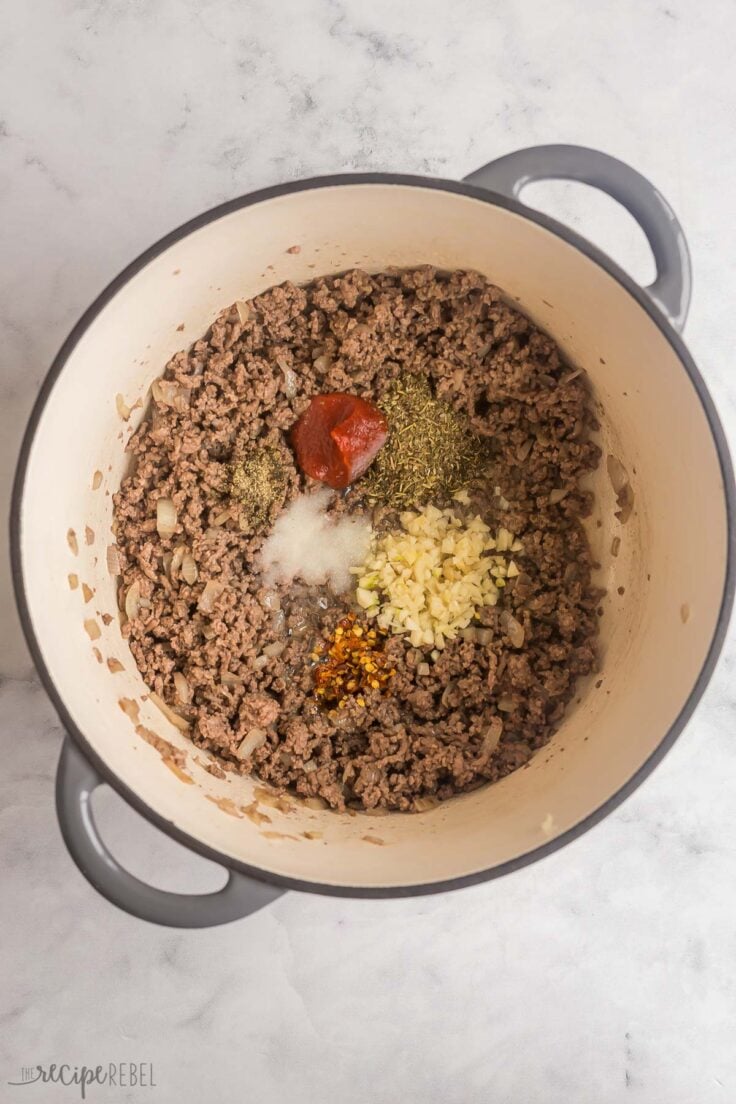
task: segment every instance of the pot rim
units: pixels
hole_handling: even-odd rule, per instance
[[[724,643],[736,590],[736,485],[726,437],[709,391],[684,342],[648,294],[607,255],[568,227],[516,200],[475,185],[439,178],[377,172],[335,174],[304,179],[259,189],[215,206],[182,224],[142,252],[105,287],[73,327],[50,366],[34,404],[22,441],[13,486],[10,516],[11,569],[16,602],[23,631],[39,677],[67,733],[105,781],[142,816],[182,845],[227,869],[287,889],[338,897],[375,899],[419,896],[466,887],[494,879],[544,858],[577,839],[609,815],[637,789],[669,751],[691,717],[710,680]],[[21,521],[27,468],[38,425],[55,384],[84,333],[123,286],[145,266],[177,241],[230,213],[286,194],[351,184],[408,186],[456,193],[505,209],[546,229],[599,265],[633,297],[668,341],[691,380],[706,417],[717,451],[725,495],[727,540],[725,581],[718,616],[704,664],[679,714],[652,753],[625,784],[588,815],[553,840],[492,868],[455,878],[406,886],[367,887],[325,884],[284,876],[236,860],[200,841],[155,811],[106,764],[71,718],[46,664],[31,619],[22,564]]]

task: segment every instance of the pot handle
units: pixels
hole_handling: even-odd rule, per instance
[[[93,887],[109,901],[137,918],[162,925],[180,928],[202,928],[226,923],[249,915],[282,895],[283,890],[230,870],[227,883],[220,891],[208,894],[179,894],[152,887],[132,875],[120,865],[108,850],[98,833],[91,808],[91,798],[94,791],[103,781],[95,769],[68,737],[64,741],[57,770],[56,791],[57,814],[63,838],[74,862]]]
[[[526,148],[499,158],[465,177],[465,182],[495,191],[517,200],[524,186],[538,180],[560,179],[584,183],[602,190],[620,203],[636,220],[645,234],[654,255],[657,275],[653,283],[645,289],[676,330],[681,331],[686,320],[691,294],[691,262],[685,237],[677,218],[665,199],[646,178],[623,162],[597,150],[573,145],[555,144]]]

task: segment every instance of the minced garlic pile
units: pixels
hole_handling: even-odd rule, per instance
[[[500,527],[494,539],[488,526],[477,516],[465,524],[450,509],[440,510],[430,504],[418,512],[405,512],[400,515],[402,530],[385,535],[374,542],[372,553],[359,573],[356,602],[383,629],[397,633],[408,633],[412,646],[440,649],[470,623],[479,608],[496,604],[500,589],[506,585],[506,579],[519,574],[516,564],[497,553],[522,550],[521,543],[507,530]]]

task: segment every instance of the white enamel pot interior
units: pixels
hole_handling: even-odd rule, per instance
[[[632,789],[671,744],[705,686],[724,633],[733,586],[729,555],[731,477],[725,444],[705,388],[681,341],[656,305],[604,257],[563,228],[514,201],[472,186],[400,177],[340,177],[270,189],[213,211],[159,243],[118,278],[82,320],[58,356],[33,415],[19,469],[13,526],[16,584],[26,632],[44,682],[94,781],[81,784],[83,805],[100,776],[111,783],[154,823],[223,865],[272,886],[369,896],[427,892],[489,877],[536,858],[598,820]],[[111,540],[112,496],[127,466],[125,443],[142,417],[151,384],[172,354],[203,334],[222,307],[287,279],[300,283],[356,265],[373,271],[421,264],[478,269],[557,341],[572,364],[584,367],[596,392],[602,449],[622,461],[634,491],[634,511],[625,525],[614,516],[618,506],[604,463],[592,481],[597,505],[586,526],[607,594],[601,605],[600,672],[583,683],[556,736],[529,764],[502,781],[418,815],[341,815],[289,801],[278,808],[251,779],[209,774],[205,757],[155,709],[120,632],[114,582],[106,567],[106,549]],[[184,753],[183,770],[137,732],[120,699],[138,703],[141,724]],[[148,912],[169,923],[205,923],[256,907],[251,903],[222,917]],[[121,421],[116,394],[134,411]],[[87,874],[112,899],[102,875]],[[94,593],[86,603],[82,583]]]

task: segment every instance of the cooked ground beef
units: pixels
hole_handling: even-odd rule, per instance
[[[255,298],[246,322],[234,305],[221,313],[206,336],[170,360],[163,377],[180,385],[174,406],[155,399],[129,445],[134,464],[115,499],[115,527],[122,565],[120,602],[136,580],[144,603],[123,630],[146,684],[191,721],[191,740],[219,756],[225,769],[255,774],[276,786],[343,808],[413,810],[500,778],[521,766],[551,738],[580,678],[594,670],[600,590],[591,584],[591,558],[580,519],[591,510],[591,496],[578,482],[599,463],[599,449],[588,437],[595,424],[586,377],[566,364],[557,346],[479,273],[422,268],[371,275],[357,270],[299,287],[286,283]],[[490,645],[457,638],[419,675],[429,657],[396,635],[388,643],[397,670],[388,695],[368,694],[364,709],[353,701],[333,716],[315,702],[310,652],[349,609],[349,602],[299,586],[267,588],[256,567],[267,527],[255,535],[243,535],[235,519],[212,525],[227,508],[227,462],[245,440],[280,449],[286,471],[286,503],[311,484],[295,466],[284,436],[316,393],[346,391],[377,401],[390,381],[404,371],[429,375],[437,395],[452,404],[489,443],[493,467],[486,485],[472,492],[469,513],[480,513],[492,528],[501,524],[521,537],[520,576],[509,580],[498,606],[482,610],[481,622],[494,631]],[[176,534],[162,540],[156,531],[156,500],[170,495],[179,514]],[[243,761],[234,752],[253,728],[266,729],[267,741]],[[503,630],[503,609],[510,610],[526,632],[523,647],[515,648]],[[185,547],[199,567],[197,581],[188,585],[175,566]],[[210,614],[197,607],[209,580],[225,584]],[[337,509],[363,508],[359,482]],[[186,678],[183,702],[173,679],[178,671]],[[374,525],[386,524],[391,510],[375,510]],[[272,506],[269,524],[284,506],[280,500]]]

